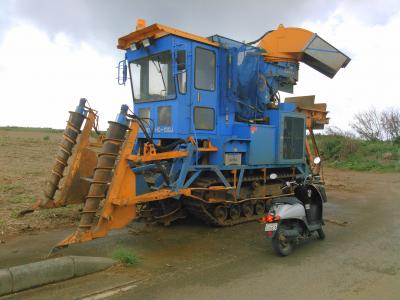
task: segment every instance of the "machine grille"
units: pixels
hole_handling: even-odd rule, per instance
[[[291,117],[284,117],[283,145],[283,159],[303,159],[304,151],[305,124],[303,118]]]

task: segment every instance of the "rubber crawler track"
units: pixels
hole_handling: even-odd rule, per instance
[[[257,220],[263,215],[261,214],[256,214],[253,210],[253,215],[245,217],[241,214],[239,218],[235,220],[230,219],[229,216],[223,221],[217,219],[208,209],[214,207],[218,204],[216,203],[207,203],[207,199],[203,199],[203,201],[192,198],[185,198],[184,202],[184,206],[187,211],[192,215],[208,224],[215,226],[222,227],[227,226],[231,226],[252,221]],[[196,187],[203,187],[205,188],[217,183],[216,181],[210,178],[210,179],[202,178],[195,183]],[[263,177],[261,176],[250,176],[243,178],[243,182],[252,182],[258,180],[262,181]],[[224,203],[217,203],[219,204],[226,205],[229,211],[229,207],[232,203],[228,202]],[[290,174],[280,174],[280,177],[290,177]],[[264,213],[268,210],[267,200],[262,200],[266,205],[266,209]]]

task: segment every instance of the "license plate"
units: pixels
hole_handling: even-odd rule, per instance
[[[278,226],[278,223],[267,223],[265,226],[265,231],[276,231]]]

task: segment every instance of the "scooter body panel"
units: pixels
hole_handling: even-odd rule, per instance
[[[305,212],[304,206],[300,204],[293,204],[295,205],[287,204],[283,204],[273,207],[276,215],[279,215],[281,220],[288,219],[296,219],[305,220],[306,215]]]
[[[310,224],[307,220],[306,216],[305,207],[301,204],[278,204],[280,205],[275,205],[271,208],[275,213],[275,215],[279,216],[281,222],[285,220],[295,220],[293,219],[299,220],[304,224],[309,231],[314,231],[318,229],[322,228],[322,220],[320,223]]]

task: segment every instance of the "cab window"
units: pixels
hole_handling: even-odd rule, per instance
[[[172,58],[171,50],[142,58],[134,61],[130,63],[131,78],[134,95],[134,101],[137,103],[172,99],[176,98],[175,89],[175,85],[173,77]]]
[[[215,115],[214,110],[213,108],[203,107],[194,107],[194,119],[195,129],[198,130],[210,130],[210,131],[214,130],[214,125]]]
[[[177,74],[178,86],[179,92],[182,94],[186,94],[187,86],[187,81],[186,62],[186,51],[184,50],[178,50],[177,53],[177,62],[178,76]]]
[[[195,85],[196,89],[204,90],[213,91],[215,90],[216,72],[216,56],[214,51],[198,47],[195,50]]]

